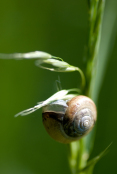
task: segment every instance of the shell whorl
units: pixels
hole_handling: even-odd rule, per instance
[[[83,135],[88,133],[92,128],[93,127],[96,120],[96,109],[95,105],[92,100],[87,97],[83,96],[78,96],[70,100],[67,104],[68,104],[68,108],[65,115],[63,125],[65,133],[69,136],[77,139],[82,137]],[[69,114],[69,118],[68,116]]]

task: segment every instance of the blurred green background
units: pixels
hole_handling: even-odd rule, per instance
[[[66,145],[58,143],[51,139],[45,130],[42,124],[41,110],[39,110],[29,116],[13,118],[15,114],[25,109],[32,107],[38,102],[46,99],[56,92],[56,85],[55,81],[60,77],[63,90],[64,89],[78,87],[80,83],[80,76],[77,72],[71,73],[56,73],[40,69],[34,65],[34,60],[0,60],[0,174],[45,174],[49,173],[54,174],[70,174],[70,170],[68,164],[67,153],[67,149]],[[65,0],[35,0],[31,1],[21,0],[2,0],[0,3],[0,53],[28,52],[38,50],[47,52],[55,56],[59,56],[69,63],[79,67],[82,69],[83,63],[84,46],[86,42],[88,14],[87,13],[87,2],[82,0],[75,0],[71,1]],[[111,174],[117,174],[116,162],[117,150],[117,132],[116,128],[117,122],[117,57],[117,41],[116,37],[117,23],[116,19],[117,15],[117,0],[107,0],[105,10],[102,31],[102,35],[99,55],[98,69],[94,93],[98,94],[98,100],[97,104],[98,108],[98,116],[96,137],[92,157],[96,156],[108,146],[112,141],[113,143],[109,149],[109,153],[99,161],[94,170],[94,174]]]

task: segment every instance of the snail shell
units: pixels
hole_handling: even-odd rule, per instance
[[[69,143],[73,141],[75,141],[81,138],[85,135],[91,131],[96,121],[97,114],[96,107],[93,101],[89,98],[85,96],[79,95],[66,102],[67,101],[62,100],[58,100],[53,102],[50,104],[43,107],[42,118],[43,116],[43,123],[46,130],[51,137],[57,141],[63,143]]]

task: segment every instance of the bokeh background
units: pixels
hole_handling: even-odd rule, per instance
[[[15,114],[25,109],[32,107],[38,102],[46,99],[56,92],[56,81],[60,76],[62,88],[67,89],[77,87],[81,83],[79,73],[56,73],[41,69],[40,69],[34,65],[34,60],[0,60],[0,174],[45,174],[49,173],[54,174],[70,174],[70,170],[68,164],[68,154],[66,146],[56,142],[49,137],[42,124],[41,109],[30,115],[25,117],[20,117],[14,118]],[[86,42],[88,16],[87,11],[87,2],[82,0],[32,0],[27,1],[25,0],[1,0],[0,5],[0,53],[28,52],[38,50],[48,52],[55,56],[59,56],[69,63],[79,67],[82,69],[83,63],[84,46]],[[91,157],[98,155],[102,151],[112,142],[114,142],[109,149],[109,153],[97,163],[94,170],[94,174],[111,174],[117,174],[116,164],[117,165],[117,114],[117,41],[116,37],[117,23],[117,0],[107,0],[106,3],[103,23],[100,49],[98,57],[99,57],[97,77],[94,92],[98,94],[98,100],[97,104],[98,110],[98,116],[96,136],[93,151]]]

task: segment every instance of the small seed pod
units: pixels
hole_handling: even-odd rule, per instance
[[[43,123],[45,127],[46,130],[51,137],[57,141],[63,143],[69,143],[73,141],[75,141],[81,138],[85,135],[91,131],[96,121],[97,114],[96,107],[93,101],[89,98],[85,96],[79,95],[66,102],[67,101],[62,100],[58,100],[50,104],[43,107],[42,118],[43,116]]]

